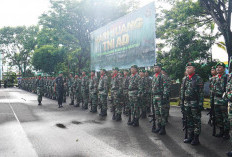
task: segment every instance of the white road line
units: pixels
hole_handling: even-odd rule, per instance
[[[33,146],[29,139],[28,139],[27,135],[22,126],[21,123],[18,118],[11,104],[10,99],[8,99],[8,104],[12,111],[19,125],[22,130],[22,131],[27,139],[28,142],[31,147],[33,152],[31,153],[35,156],[38,157],[38,155],[34,148],[33,147]],[[4,94],[4,95],[7,100],[7,97],[5,93]]]

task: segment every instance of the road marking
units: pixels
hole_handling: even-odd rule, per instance
[[[33,146],[28,137],[27,136],[27,135],[22,126],[21,123],[18,118],[11,104],[10,99],[8,99],[8,104],[12,111],[21,129],[23,134],[24,134],[28,142],[28,143],[32,149],[32,154],[37,157],[38,157],[38,155],[34,148],[33,147]],[[4,95],[7,100],[7,97],[5,93],[4,94]]]

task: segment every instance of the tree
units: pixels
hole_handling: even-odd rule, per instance
[[[27,68],[30,63],[30,59],[32,54],[34,51],[36,44],[36,37],[39,30],[37,26],[26,27],[24,26],[20,26],[18,27],[5,27],[1,29],[0,30],[0,51],[1,51],[5,54],[5,58],[9,61],[11,66],[16,66],[20,69],[19,70],[23,76]]]
[[[230,61],[230,57],[232,56],[232,38],[231,23],[232,5],[232,1],[230,0],[199,0],[200,3],[204,8],[207,14],[211,16],[218,27],[224,38],[227,51],[228,55],[228,61]]]
[[[58,64],[63,62],[63,58],[65,58],[64,50],[61,48],[56,48],[51,45],[45,45],[41,47],[35,50],[35,51],[32,58],[32,64],[36,70],[41,70],[46,73],[52,74],[53,73],[55,69]]]

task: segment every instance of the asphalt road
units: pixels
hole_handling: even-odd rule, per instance
[[[95,114],[68,105],[69,101],[64,104],[64,108],[59,109],[56,101],[45,98],[43,97],[42,106],[37,106],[37,95],[15,88],[9,88],[5,89],[1,88],[0,91],[0,157],[32,157],[36,156],[43,157],[75,157],[73,156],[82,157],[120,157],[127,156],[150,157],[161,157],[159,156],[170,157],[174,156],[181,157],[217,157],[226,156],[226,152],[232,148],[230,142],[219,138],[212,137],[212,128],[207,124],[208,118],[206,111],[202,112],[202,132],[200,138],[201,145],[195,146],[183,143],[184,132],[182,130],[181,113],[179,107],[171,107],[169,122],[166,128],[167,135],[163,136],[158,135],[151,132],[151,125],[147,119],[140,120],[140,127],[136,128],[126,125],[127,117],[123,116],[122,122],[111,121],[112,115],[108,110],[108,117],[102,118]],[[58,124],[62,125],[63,127],[56,126]]]

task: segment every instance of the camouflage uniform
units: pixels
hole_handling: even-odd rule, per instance
[[[129,108],[130,110],[129,97],[128,93],[129,81],[130,77],[128,76],[124,76],[123,79],[123,86],[122,84],[123,88],[123,93],[122,100],[123,104],[125,107],[125,113],[128,114]]]
[[[90,80],[89,81],[89,100],[91,104],[91,112],[95,113],[96,111],[97,113],[98,98],[97,91],[98,93],[98,78],[95,76],[91,76]]]
[[[36,82],[37,91],[38,99],[37,99],[39,103],[38,105],[41,105],[43,92],[44,86],[44,81],[41,77],[41,79],[37,79]]]
[[[56,87],[57,96],[59,108],[62,107],[63,107],[62,104],[63,100],[63,96],[64,82],[63,77],[60,77],[60,76],[56,78],[54,82]],[[61,73],[60,71],[59,73]]]
[[[204,97],[203,92],[203,81],[200,76],[196,74],[192,74],[191,76],[187,76],[183,78],[181,89],[181,100],[182,100],[184,104],[181,104],[185,115],[187,116],[186,126],[188,133],[189,137],[183,141],[186,143],[190,143],[193,145],[199,144],[199,136],[201,132],[201,111],[203,108],[203,101]],[[195,64],[193,63],[188,63],[187,66],[195,66]]]
[[[107,99],[109,86],[108,83],[108,78],[106,74],[105,74],[101,76],[99,82],[98,87],[99,95],[100,99],[101,111],[100,115],[102,116],[106,116],[107,114]]]
[[[75,78],[74,87],[75,97],[76,103],[75,107],[79,107],[81,100],[81,80],[79,78]]]
[[[222,137],[224,133],[228,135],[230,127],[228,119],[228,113],[227,109],[228,105],[228,101],[222,98],[224,92],[226,92],[226,88],[227,80],[228,79],[226,74],[224,73],[220,78],[219,74],[215,77],[213,85],[214,101],[214,107],[216,122],[217,127],[221,128],[220,129],[220,133],[215,135],[217,137]]]
[[[142,118],[146,118],[146,106],[147,108],[145,99],[146,91],[145,77],[140,77],[138,85],[138,94],[139,108],[140,108],[142,112],[142,116],[141,116]],[[140,113],[139,111],[139,115],[140,117]]]
[[[150,112],[151,102],[151,94],[152,80],[149,76],[146,76],[144,81],[145,83],[145,88],[144,103],[145,103],[147,112]]]
[[[170,93],[171,81],[169,77],[167,76],[169,75],[164,75],[164,81],[166,82],[166,86],[165,90],[168,90],[164,92],[168,95],[167,96],[165,100],[164,98],[164,102],[165,114],[166,123],[167,123],[169,115],[170,105]]]
[[[82,76],[81,82],[81,86],[82,100],[82,108],[84,109],[88,109],[88,100],[89,92],[88,87],[89,89],[88,82],[88,78],[85,74],[85,76]]]
[[[69,79],[68,85],[69,93],[71,101],[72,102],[68,105],[74,105],[74,87],[73,89],[74,83],[74,79],[75,78],[71,77]]]

